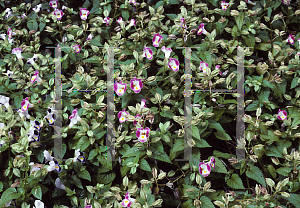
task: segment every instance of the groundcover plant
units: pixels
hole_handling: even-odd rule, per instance
[[[207,208],[220,207],[250,208],[257,207],[300,207],[300,150],[299,146],[300,130],[300,69],[300,26],[300,0],[223,1],[211,0],[150,0],[146,1],[126,0],[77,0],[22,0],[7,1],[1,0],[0,49],[0,167],[1,171],[0,192],[0,207],[42,208],[59,207],[187,207]],[[239,138],[236,131],[238,98],[243,95],[237,92],[239,77],[238,67],[242,67],[244,94],[243,137]],[[114,138],[109,137],[112,145],[107,145],[108,127],[115,127]],[[60,159],[56,155],[57,138],[62,138]],[[61,81],[55,74],[56,62],[61,63]],[[61,96],[57,97],[54,85],[61,82]],[[114,71],[113,85],[108,80],[112,62]],[[108,105],[108,94],[114,92],[114,105]],[[237,149],[242,149],[245,154],[244,159],[237,159]],[[109,122],[109,110],[115,113],[114,124]],[[56,109],[57,103],[61,103],[62,109]],[[191,91],[186,88],[191,80]],[[62,128],[57,126],[58,121],[62,123]],[[241,49],[244,56],[237,55]],[[190,98],[191,106],[185,104]],[[186,159],[187,150],[192,150]],[[188,123],[188,113],[191,119]]]

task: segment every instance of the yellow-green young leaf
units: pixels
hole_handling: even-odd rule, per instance
[[[92,189],[95,187],[91,186],[86,186],[87,190],[91,193],[92,193],[92,194],[96,192]]]
[[[236,189],[244,189],[243,183],[240,177],[236,174],[232,174],[231,178],[226,181],[228,182],[226,182],[229,187]]]

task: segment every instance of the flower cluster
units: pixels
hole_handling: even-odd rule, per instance
[[[204,162],[200,162],[199,165],[199,172],[203,177],[207,177],[210,173],[211,172],[211,168],[213,168],[214,170],[215,166],[215,158],[213,157],[211,157],[210,161],[206,163]]]
[[[141,128],[143,124],[139,122],[142,117],[138,114],[136,114],[135,119],[133,122],[134,126],[138,127],[137,128],[136,135],[138,139],[138,141],[142,142],[146,142],[148,139],[150,135],[150,128],[148,127],[145,128]],[[124,109],[118,113],[118,116],[120,123],[123,123],[127,121],[127,119],[126,115],[130,115],[129,114],[126,110],[127,109]],[[141,104],[141,109],[146,108],[147,108],[145,99],[142,99]]]
[[[136,93],[139,93],[143,87],[143,83],[142,83],[141,79],[137,79],[135,76],[135,78],[130,80],[130,86],[132,90]],[[114,90],[118,96],[122,96],[125,92],[127,87],[127,84],[126,83],[122,83],[122,82],[121,80],[119,84],[117,81],[114,85]]]

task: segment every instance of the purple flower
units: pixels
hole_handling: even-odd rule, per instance
[[[178,60],[173,58],[169,58],[169,60],[168,65],[170,69],[174,71],[178,71],[179,69],[179,61]]]
[[[73,47],[75,51],[75,53],[80,53],[81,47],[80,45],[77,45],[73,46]]]
[[[208,163],[214,170],[215,167],[215,163],[216,161],[214,157],[211,157],[210,161]]]
[[[159,47],[159,45],[163,39],[164,38],[160,35],[159,34],[158,32],[156,35],[155,33],[152,41],[153,43],[154,48],[155,47]]]
[[[165,58],[169,58],[172,51],[172,49],[170,48],[166,48],[164,45],[161,49],[165,54]]]
[[[122,23],[120,22],[124,22],[123,21],[122,17],[119,17],[119,18],[116,22],[120,24]]]
[[[139,93],[143,87],[143,83],[142,83],[141,79],[140,79],[134,78],[136,79],[131,79],[130,82],[130,86],[132,90],[136,93]]]
[[[136,5],[136,1],[134,0],[129,0],[129,3],[133,3],[133,5]]]
[[[202,61],[200,63],[199,69],[203,71],[203,73],[207,73],[206,70],[209,66],[206,62]]]
[[[130,114],[126,111],[125,107],[123,110],[118,113],[118,116],[120,123],[123,123],[127,121],[126,115]]]
[[[36,80],[38,83],[42,82],[41,78],[39,76],[39,72],[40,71],[36,70],[34,75],[33,75],[31,79],[31,83],[34,83]]]
[[[150,128],[148,127],[144,128],[146,129],[140,128],[138,128],[136,134],[137,137],[140,142],[146,142],[149,136],[150,132]]]
[[[126,83],[122,83],[122,82],[121,80],[119,84],[117,81],[115,85],[114,83],[114,90],[118,96],[122,96],[125,92],[127,87],[127,84]]]
[[[290,0],[282,0],[283,4],[285,5],[289,5],[290,4]]]
[[[63,11],[61,10],[56,10],[52,13],[57,17],[57,20],[61,20],[63,16]]]
[[[82,119],[79,117],[77,109],[75,109],[72,111],[72,115],[68,118],[71,120],[69,126],[69,128],[72,128],[73,125],[78,124],[76,123]]]
[[[277,117],[278,119],[283,120],[287,119],[287,112],[285,110],[281,110],[279,109]]]
[[[149,47],[145,47],[143,50],[143,52],[142,56],[145,57],[147,57],[150,61],[153,57],[153,52]]]
[[[222,1],[221,4],[222,10],[227,10],[228,6],[229,8],[229,3],[228,3],[224,1]]]
[[[146,100],[144,99],[142,99],[141,102],[141,106],[142,110],[143,108],[147,108],[146,104]]]
[[[86,20],[89,14],[89,11],[85,8],[80,8],[80,16],[82,20]]]
[[[109,17],[105,17],[103,20],[103,23],[106,23],[106,26],[110,26],[109,25],[110,18]]]
[[[208,163],[200,162],[199,165],[199,172],[203,177],[207,177],[210,173],[211,171],[211,167]]]
[[[181,27],[186,29],[187,28],[186,23],[184,19],[185,18],[181,18],[181,24],[180,25]]]
[[[135,19],[131,19],[130,22],[130,26],[134,26],[132,25],[136,26]]]
[[[203,33],[204,34],[208,33],[207,32],[204,27],[204,23],[201,23],[198,30],[197,34],[200,35]]]
[[[90,40],[94,37],[93,34],[89,34],[88,39],[87,37],[86,41]]]
[[[28,100],[28,96],[27,98],[23,99],[21,103],[21,109],[23,112],[28,110],[28,107],[33,107],[33,103],[32,105]]]
[[[130,197],[128,190],[126,194],[125,193],[125,198],[122,202],[122,206],[125,207],[129,207],[132,205],[130,204],[135,202],[135,199]]]
[[[55,8],[53,9],[57,9],[57,7],[58,1],[56,0],[51,0],[49,3],[50,7]]]
[[[291,33],[286,41],[287,42],[288,42],[293,45],[294,44],[294,40],[295,38]]]
[[[22,59],[24,57],[21,55],[22,49],[20,48],[15,48],[11,51],[13,52],[11,53],[16,55],[18,59]]]

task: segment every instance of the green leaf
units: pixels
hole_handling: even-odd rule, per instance
[[[277,147],[273,146],[271,147],[267,147],[265,155],[266,154],[268,156],[272,156],[276,157],[283,158],[283,156],[281,152],[279,151]]]
[[[229,187],[236,189],[244,189],[243,183],[240,177],[236,174],[232,174],[231,178],[226,181],[228,182],[226,182]]]
[[[18,199],[21,195],[21,194],[17,192],[15,188],[9,188],[5,190],[1,196],[0,207],[3,207],[5,203],[6,203],[14,199]]]
[[[122,97],[121,95],[122,99],[122,108],[121,106],[122,109],[126,108],[128,104],[131,99],[131,95],[130,94],[128,95],[126,91],[123,95]]]
[[[222,140],[226,140],[227,141],[232,140],[230,136],[224,131],[216,131],[218,132],[214,132],[214,134],[218,139]]]
[[[34,196],[40,200],[42,200],[42,190],[40,186],[35,186],[31,191],[31,192]]]
[[[94,149],[90,151],[89,155],[88,160],[91,160],[98,155],[98,151],[95,149]]]
[[[271,48],[271,44],[269,43],[262,43],[258,44],[258,46],[256,48],[256,49],[264,51],[269,51]]]
[[[91,178],[90,174],[87,170],[83,170],[83,171],[78,173],[78,177],[88,180],[91,182]]]
[[[246,43],[248,47],[255,47],[255,36],[252,35],[248,35],[244,38]]]
[[[160,6],[164,5],[164,1],[158,1],[155,6],[154,8],[155,10]]]
[[[201,196],[200,200],[201,202],[201,207],[204,208],[215,208],[215,207],[209,198],[205,196]]]
[[[265,187],[266,187],[266,183],[262,172],[259,168],[255,166],[251,166],[250,168],[251,169],[246,171],[246,175],[247,177],[252,179],[256,181]]]
[[[71,52],[68,54],[71,59],[75,61],[76,61],[76,56],[74,52]]]
[[[169,157],[165,152],[163,153],[162,153],[158,151],[153,151],[152,153],[152,157],[155,159],[166,162],[172,164],[172,163]]]
[[[290,175],[288,174],[290,173],[292,173],[290,172],[294,169],[293,168],[287,167],[282,167],[277,169],[276,168],[276,172],[281,175],[286,176]]]
[[[209,66],[209,68],[213,69],[212,68],[212,61],[210,52],[206,51],[202,54],[200,54],[200,58],[201,60],[206,62]]]
[[[165,16],[166,16],[171,20],[175,20],[173,19],[177,18],[179,17],[175,14],[165,14]]]
[[[73,179],[69,182],[75,184],[78,188],[83,189],[83,187],[81,181],[77,176],[78,175],[73,175],[71,178]]]
[[[39,30],[42,31],[43,31],[44,27],[45,29],[46,23],[42,22],[41,22],[39,24]]]
[[[148,160],[142,159],[140,163],[139,167],[143,170],[151,172],[152,171],[150,166],[147,161]]]
[[[51,41],[52,40],[47,37],[46,37],[44,38],[43,38],[42,42],[46,44],[53,44],[53,42]]]
[[[114,171],[110,173],[101,174],[97,176],[97,183],[104,184],[108,184],[112,182],[115,178],[116,177],[116,173]]]
[[[297,85],[298,87],[298,79],[300,78],[296,77],[294,78],[293,79],[291,84],[291,88],[289,89],[292,89],[296,87]]]
[[[82,8],[88,8],[91,4],[89,0],[86,0],[83,5]]]
[[[198,140],[196,140],[195,143],[196,143],[196,147],[201,148],[211,147],[212,146],[208,144],[206,140],[202,139]]]
[[[172,4],[179,4],[179,1],[177,0],[169,0],[169,3]]]
[[[122,16],[126,22],[127,20],[128,22],[129,15],[129,11],[125,10],[123,10],[122,12]]]
[[[199,140],[200,140],[200,135],[199,130],[197,126],[192,126],[192,136]]]
[[[144,152],[144,147],[140,147],[134,146],[133,147],[126,151],[126,152],[122,157],[122,158],[136,156],[138,154],[142,153],[143,150]]]
[[[217,150],[214,150],[213,152],[213,156],[222,158],[227,159],[231,159],[229,158],[233,157],[235,156],[227,153],[224,153]]]
[[[237,24],[237,26],[239,30],[240,32],[243,24],[244,17],[244,13],[242,12],[240,12],[238,16],[235,16],[235,20]]]
[[[35,20],[31,20],[27,22],[27,26],[29,30],[33,30],[37,31],[38,29],[38,24]]]
[[[196,91],[195,95],[194,93],[193,104],[197,104],[198,103],[202,100],[207,96],[207,93],[199,92],[201,91]]]
[[[4,191],[3,190],[3,184],[0,180],[0,192]]]
[[[235,38],[237,37],[237,29],[238,31],[237,25],[234,25],[231,31],[232,36]]]
[[[297,208],[299,208],[300,206],[300,194],[290,194],[290,197],[286,198],[288,197],[285,197],[281,196],[291,203]]]
[[[174,117],[175,115],[171,110],[167,110],[167,111],[164,109],[162,109],[162,112],[161,110],[160,114],[162,117],[166,117],[172,119],[173,115]]]
[[[258,107],[259,108],[260,107],[259,100],[256,100],[254,101],[250,104],[249,104],[245,110],[246,111],[256,111]]]
[[[84,137],[81,137],[78,141],[76,149],[81,149],[79,150],[84,151],[90,144],[89,138],[86,136],[82,136]]]
[[[227,174],[228,172],[225,166],[221,161],[222,160],[219,160],[216,156],[215,158],[216,162],[215,165],[215,169],[212,169],[213,172],[223,173]]]
[[[218,131],[223,131],[224,132],[225,131],[221,125],[217,122],[213,120],[209,119],[208,121],[209,123],[209,127],[212,128],[216,129]]]
[[[14,99],[14,103],[17,108],[20,109],[21,107],[21,103],[23,99],[23,95],[19,95],[21,96],[16,96]]]

